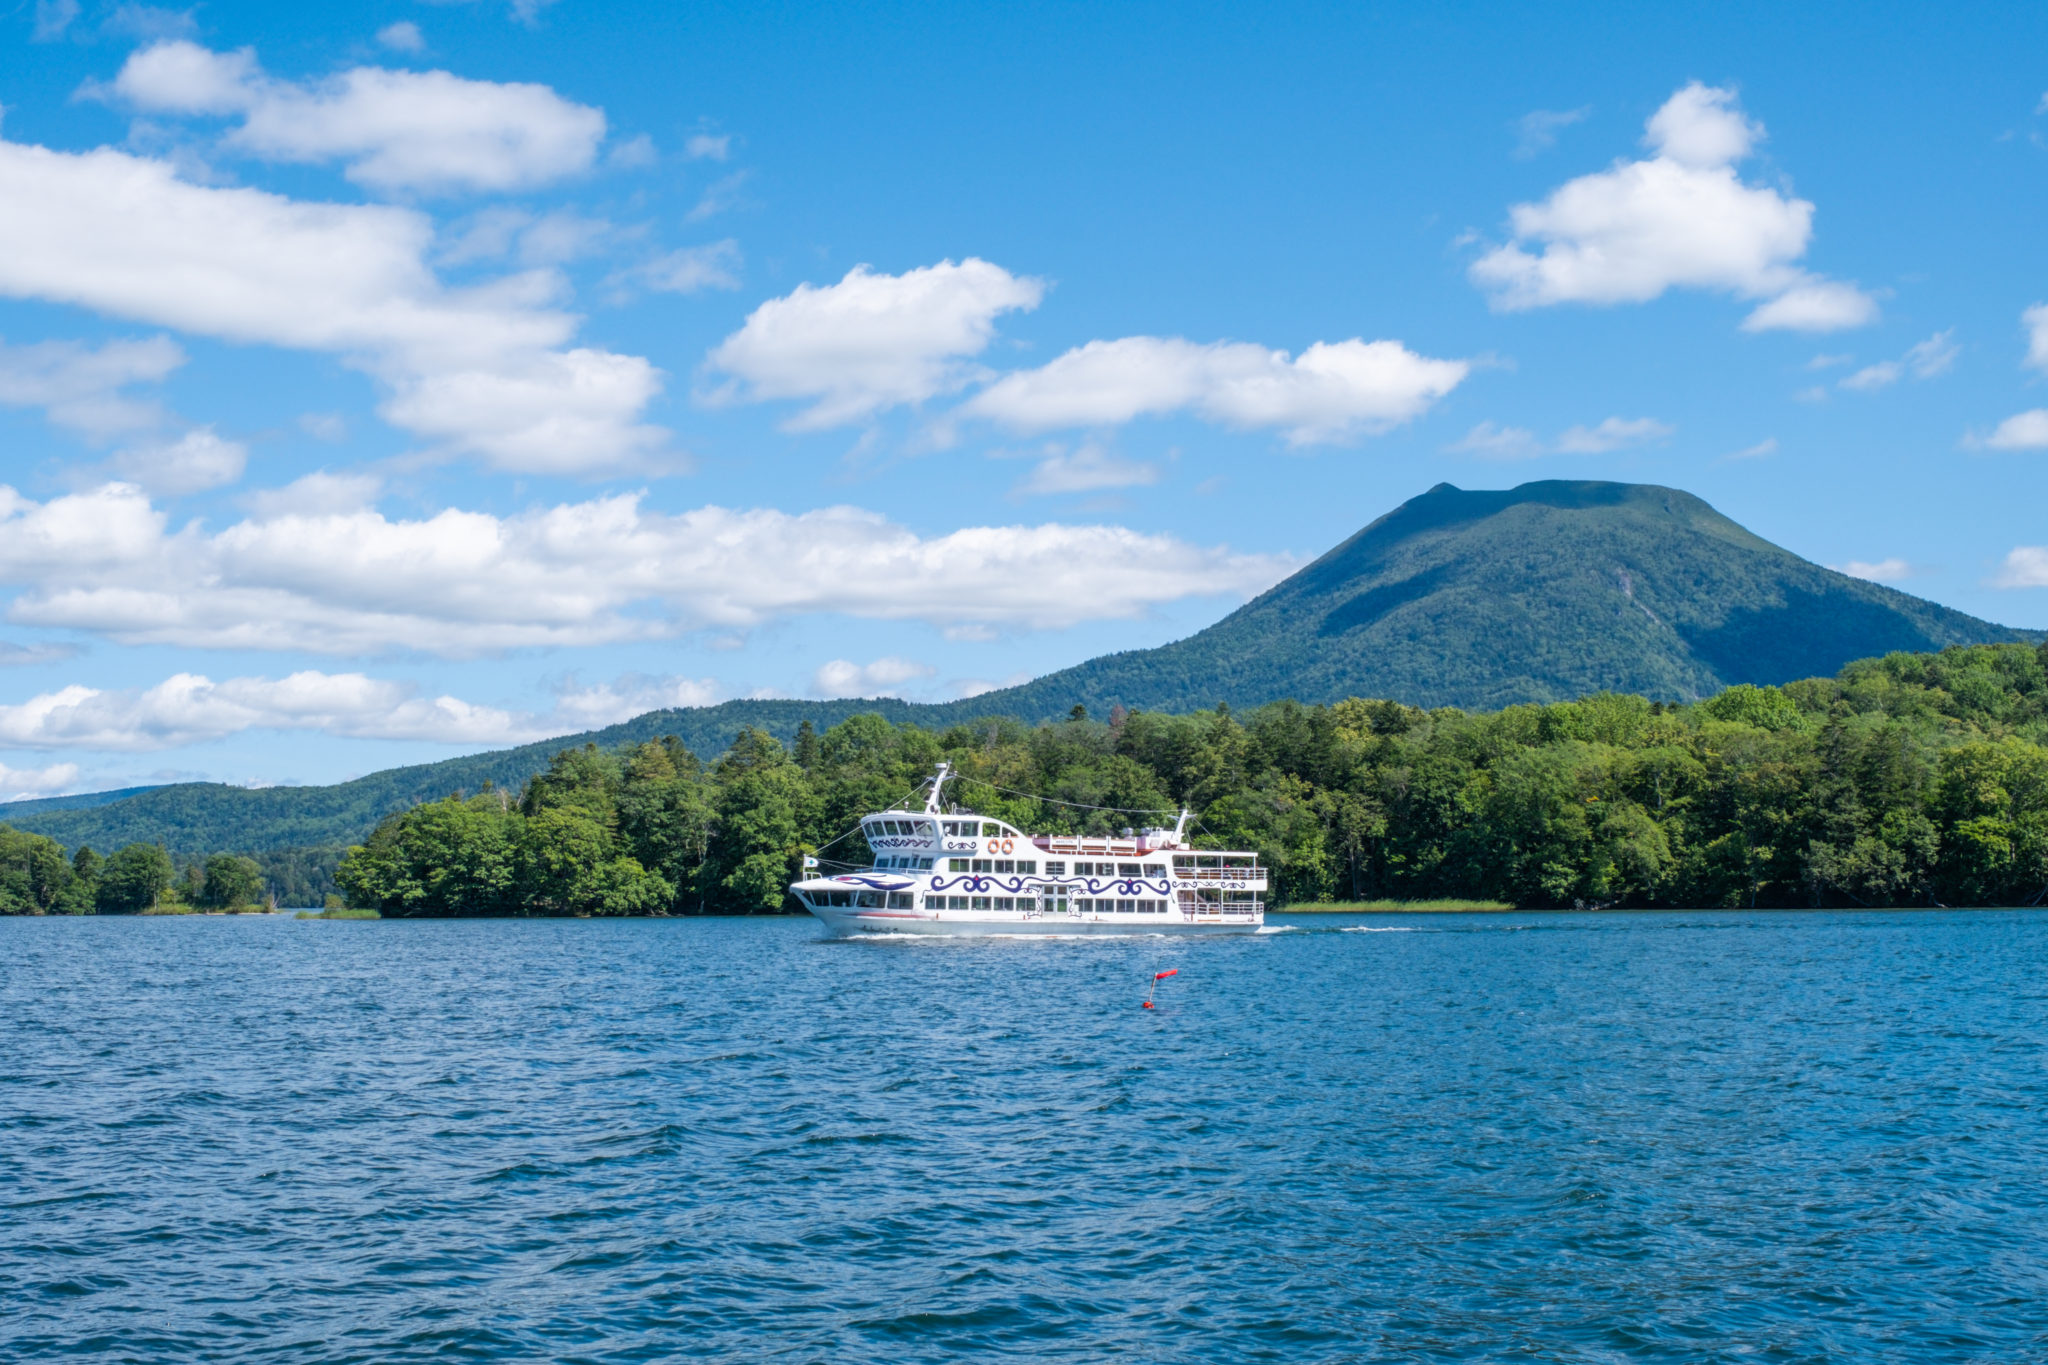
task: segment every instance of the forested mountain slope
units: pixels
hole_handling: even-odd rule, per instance
[[[1478,711],[1617,690],[1668,702],[1699,699],[1735,683],[1769,684],[1832,674],[1853,659],[1966,644],[2039,640],[2042,633],[2011,629],[1813,564],[1752,534],[1689,493],[1651,485],[1546,480],[1503,491],[1464,491],[1445,483],[1404,504],[1214,626],[1163,648],[1106,656],[976,700],[990,710],[1031,719],[1060,714],[1075,703],[1184,712],[1225,702],[1238,709],[1283,699],[1325,703],[1356,696]]]
[[[1136,819],[1130,810],[1195,809],[1198,847],[1256,849],[1273,874],[1273,901],[1451,897],[1537,906],[2035,905],[2048,899],[2048,648],[1995,644],[1858,662],[1836,676],[1765,688],[1738,684],[1701,703],[1676,706],[1614,693],[1480,714],[1359,700],[1183,715],[1135,711],[1112,720],[925,730],[857,716],[791,751],[751,731],[709,765],[658,743],[615,754],[568,750],[520,798],[437,802],[391,818],[343,862],[337,877],[354,903],[390,915],[758,913],[779,909],[808,852],[864,864],[858,836],[842,837],[861,815],[900,798],[944,757],[957,769],[954,800],[1033,830],[1102,831]]]
[[[1478,712],[1615,690],[1667,702],[1706,697],[1735,682],[1766,684],[1832,674],[1853,659],[1958,645],[2041,639],[2041,633],[2013,630],[1821,567],[1756,537],[1690,494],[1651,485],[1545,481],[1503,491],[1463,491],[1444,483],[1403,505],[1217,624],[1169,646],[1102,657],[1020,686],[936,706],[895,700],[743,701],[649,713],[619,725],[511,749],[389,770],[333,786],[254,789],[195,783],[148,789],[122,799],[67,798],[0,806],[0,819],[75,847],[159,842],[181,859],[212,852],[334,847],[361,840],[383,815],[457,791],[519,787],[561,749],[593,743],[606,750],[668,736],[705,758],[722,752],[742,728],[755,727],[789,744],[805,720],[820,732],[859,712],[935,730],[996,715],[1033,723],[1067,717],[1077,703],[1103,718],[1116,707],[1183,713],[1226,703],[1240,711],[1285,698],[1314,704],[1361,696]]]

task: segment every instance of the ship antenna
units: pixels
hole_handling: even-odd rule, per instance
[[[940,813],[941,789],[950,772],[950,763],[941,761],[938,766],[926,803],[925,813],[936,816]]]
[[[1187,808],[1183,807],[1180,812],[1174,831],[1174,838],[1176,846],[1184,845],[1184,832],[1191,813]]]

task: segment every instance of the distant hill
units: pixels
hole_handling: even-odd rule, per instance
[[[1772,683],[1833,674],[1854,658],[2042,637],[2043,633],[2009,629],[1814,564],[1755,536],[1688,493],[1646,484],[1543,481],[1504,491],[1464,491],[1444,483],[1400,506],[1263,595],[1201,632],[1165,647],[1105,656],[1013,688],[941,705],[875,700],[745,701],[653,712],[613,727],[510,749],[389,770],[333,786],[257,789],[191,784],[0,805],[0,821],[101,850],[133,840],[162,843],[180,857],[228,849],[252,853],[359,841],[382,815],[456,790],[519,786],[562,748],[592,742],[607,748],[672,734],[707,758],[724,749],[742,726],[755,725],[789,741],[806,718],[821,730],[861,711],[937,729],[994,715],[1032,722],[1065,716],[1078,703],[1100,717],[1116,706],[1169,711],[1362,696],[1480,711],[1613,689],[1674,702],[1704,697],[1736,682]]]

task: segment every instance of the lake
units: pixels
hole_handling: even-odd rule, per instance
[[[1274,917],[1287,931],[1229,940],[830,942],[810,920],[327,922],[270,917],[0,921],[0,1358],[245,1362],[790,1360],[795,1361],[2007,1361],[2048,1356],[2048,914],[1807,912]],[[1152,974],[1170,968],[1152,1012],[1139,1007]]]

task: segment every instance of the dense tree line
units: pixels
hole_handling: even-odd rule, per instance
[[[562,753],[518,794],[496,790],[424,804],[386,820],[336,873],[352,904],[392,915],[758,913],[779,910],[807,851],[857,864],[868,856],[857,834],[833,844],[863,813],[899,802],[945,758],[962,773],[951,799],[1038,832],[1101,831],[1142,819],[1052,803],[1199,812],[1198,845],[1257,849],[1274,871],[1275,904],[1330,899],[1470,897],[1533,905],[1697,906],[2005,905],[2041,903],[2048,889],[2048,648],[2001,644],[1860,661],[1833,678],[1728,690],[1702,703],[1674,707],[1613,693],[1480,715],[1361,700],[1173,716],[1139,712],[1029,727],[997,719],[932,732],[859,715],[788,747],[751,728],[707,765],[673,739],[608,753],[591,746]]]
[[[62,845],[49,838],[0,825],[0,915],[129,914],[199,910],[219,911],[252,909],[268,901],[262,866],[251,858],[219,853],[189,866],[180,875],[168,853],[159,844],[131,843],[103,859],[88,845],[68,857]]]

